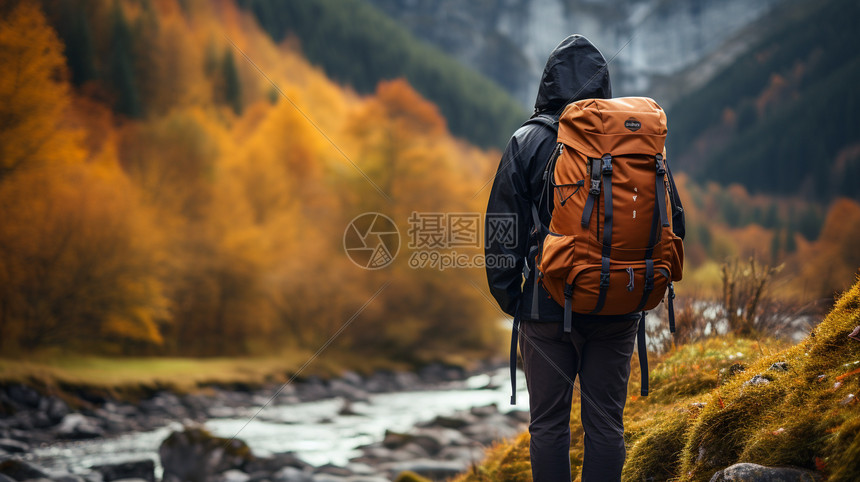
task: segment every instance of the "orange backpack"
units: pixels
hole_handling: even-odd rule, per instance
[[[673,293],[672,282],[682,278],[683,253],[682,226],[671,226],[673,216],[682,212],[666,162],[664,145],[667,133],[667,123],[664,111],[654,100],[642,96],[612,99],[587,99],[568,104],[559,119],[557,146],[544,171],[545,188],[533,213],[535,228],[542,240],[537,250],[535,283],[541,283],[555,301],[565,307],[564,330],[570,332],[572,313],[603,315],[621,315],[652,309],[660,303],[668,288],[670,328],[674,333]],[[538,210],[545,201],[553,203],[551,222],[548,229],[540,225]],[[644,354],[644,318],[640,323],[640,357]],[[532,302],[532,318],[537,319],[537,299]]]

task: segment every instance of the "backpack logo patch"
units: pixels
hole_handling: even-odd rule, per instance
[[[627,119],[624,124],[624,127],[633,132],[638,131],[641,127],[641,122],[636,119],[631,117],[631,118]]]

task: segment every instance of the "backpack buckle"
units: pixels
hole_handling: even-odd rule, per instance
[[[666,171],[664,165],[663,158],[662,154],[657,154],[655,155],[655,159],[657,167],[657,169],[656,173],[661,176],[666,174]]]
[[[589,166],[590,174],[590,185],[589,194],[595,197],[599,196],[600,192],[600,159],[592,158]]]
[[[613,157],[609,154],[605,154],[602,158],[602,173],[605,175],[611,175],[613,170],[611,162]]]

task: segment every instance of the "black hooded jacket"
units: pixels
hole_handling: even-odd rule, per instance
[[[521,319],[531,320],[532,295],[534,287],[534,251],[529,257],[530,249],[538,243],[531,233],[533,224],[531,204],[536,204],[543,185],[542,174],[556,144],[556,132],[549,127],[536,122],[527,122],[513,134],[500,161],[488,202],[485,230],[486,271],[490,290],[504,312],[512,316],[518,301]],[[567,103],[588,98],[611,98],[611,89],[607,62],[595,46],[583,36],[572,35],[561,42],[551,54],[544,69],[536,100],[534,117],[538,115],[548,116],[556,121]],[[544,288],[538,287],[539,322],[559,322],[563,320],[563,308],[550,298]],[[539,216],[546,227],[549,223],[551,214],[543,205]],[[523,266],[526,259],[528,263],[528,277],[523,284]],[[506,260],[516,260],[512,268]]]

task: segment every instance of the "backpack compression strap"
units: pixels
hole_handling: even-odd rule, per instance
[[[606,153],[602,158],[602,166],[603,192],[605,204],[604,212],[602,257],[598,299],[595,308],[591,313],[597,314],[601,311],[605,303],[610,279],[610,263],[613,213],[612,198],[612,156]]]

